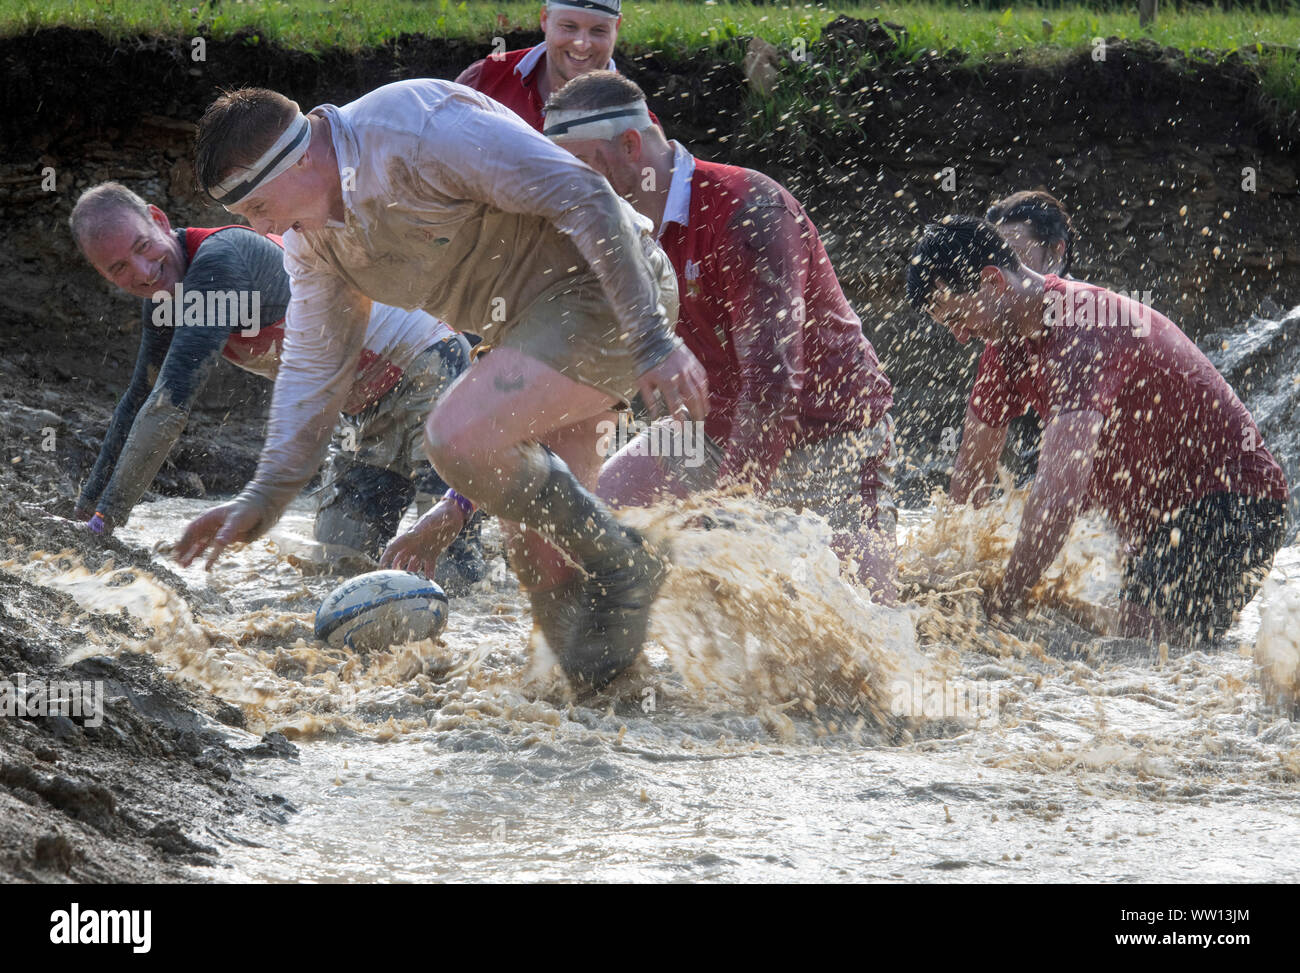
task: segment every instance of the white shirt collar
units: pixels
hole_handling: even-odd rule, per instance
[[[542,43],[530,49],[528,53],[516,64],[515,71],[521,78],[527,78],[537,66],[541,58],[546,52],[546,44]],[[611,57],[605,70],[616,70],[615,63]]]
[[[674,140],[670,142],[674,149],[673,171],[665,205],[664,215],[656,238],[660,240],[668,223],[675,222],[684,227],[688,226],[693,174],[695,169],[695,159],[681,144]]]

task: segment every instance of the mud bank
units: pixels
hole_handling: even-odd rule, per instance
[[[119,543],[90,541],[67,522],[50,519],[36,506],[8,499],[0,507],[6,535],[0,549],[0,696],[23,695],[23,710],[9,704],[0,718],[0,881],[146,882],[195,880],[194,867],[217,865],[220,846],[241,841],[227,830],[236,822],[282,822],[293,809],[284,798],[262,794],[237,777],[248,758],[292,756],[294,748],[280,737],[258,738],[242,732],[243,713],[199,687],[167,678],[149,654],[120,651],[124,644],[146,641],[152,633],[125,615],[84,611],[69,595],[22,579],[17,570],[36,551],[62,551],[62,561],[144,567],[150,556]],[[209,599],[154,564],[150,571],[200,603]],[[66,698],[70,682],[83,687],[82,705],[57,710],[54,700]],[[7,497],[14,479],[8,463],[0,475]]]

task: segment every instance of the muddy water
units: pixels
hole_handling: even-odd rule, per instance
[[[154,628],[147,648],[181,677],[202,683],[244,708],[252,736],[276,728],[296,741],[300,758],[249,763],[253,783],[286,796],[298,810],[287,825],[248,825],[210,874],[217,881],[559,880],[1254,881],[1300,879],[1294,844],[1300,833],[1300,734],[1293,723],[1264,709],[1250,653],[1260,620],[1258,599],[1221,650],[1167,653],[1091,635],[1066,620],[1065,609],[1103,603],[1115,585],[1113,543],[1096,524],[1081,524],[1045,586],[1035,619],[1005,633],[980,623],[974,608],[982,572],[1012,538],[1019,496],[984,514],[933,509],[906,514],[904,578],[912,583],[904,610],[878,609],[838,579],[819,524],[731,499],[675,513],[642,514],[641,527],[672,539],[677,564],[646,660],[609,696],[577,705],[548,670],[545,646],[529,651],[525,605],[501,562],[475,593],[455,601],[445,637],[364,659],[320,647],[310,636],[314,604],[338,580],[314,573],[308,509],[296,505],[271,537],[236,552],[211,573],[181,572],[225,599],[200,614],[140,571],[91,574],[60,558],[35,558],[22,570],[100,611],[124,608]],[[136,518],[123,537],[147,547],[171,539],[202,502],[163,501]],[[1278,584],[1300,573],[1300,548],[1287,548],[1273,572]],[[936,684],[961,686],[961,695],[927,711],[926,691]]]
[[[980,593],[1006,561],[1025,494],[1013,491],[980,513],[939,505],[905,513],[902,532],[903,607],[881,608],[840,578],[823,523],[731,497],[629,516],[652,537],[672,546],[674,567],[655,613],[647,656],[604,697],[574,701],[543,643],[531,644],[526,602],[499,558],[477,590],[455,601],[444,637],[364,657],[322,646],[311,637],[314,607],[340,579],[321,574],[307,503],[296,504],[270,537],[228,555],[211,574],[158,560],[218,597],[195,607],[141,570],[88,572],[67,556],[39,555],[7,568],[69,593],[87,610],[131,613],[153,631],[141,645],[113,644],[113,633],[90,635],[85,654],[143,647],[179,678],[205,686],[244,710],[249,742],[274,729],[296,742],[298,759],[250,761],[244,771],[262,789],[284,795],[298,810],[286,824],[247,824],[210,873],[215,881],[573,881],[1294,881],[1300,878],[1300,734],[1285,701],[1300,668],[1300,544],[1281,551],[1268,586],[1221,645],[1197,651],[1099,636],[1120,579],[1117,542],[1101,523],[1084,519],[1035,593],[1029,618],[1004,628],[989,627],[978,608]],[[169,499],[141,509],[121,537],[148,550],[173,541],[205,502]],[[1255,644],[1269,674],[1262,691]],[[1276,386],[1290,386],[1278,364]]]

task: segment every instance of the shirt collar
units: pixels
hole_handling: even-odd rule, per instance
[[[542,43],[531,48],[515,66],[515,73],[519,75],[521,79],[525,79],[531,75],[546,52],[546,44]],[[616,71],[614,60],[611,58],[605,70]]]
[[[331,104],[316,106],[309,114],[317,114],[325,118],[329,124],[330,136],[339,167],[341,185],[346,186],[347,182],[343,178],[344,170],[350,168],[355,174],[359,160],[359,153],[355,136],[345,111]],[[346,223],[331,219],[326,220],[326,229],[340,229],[346,227]],[[344,211],[351,210],[349,192],[346,189],[343,193]]]
[[[670,143],[674,149],[673,169],[664,211],[657,237],[660,240],[669,222],[679,223],[682,227],[688,227],[693,174],[695,169],[695,159],[681,144],[674,140]]]

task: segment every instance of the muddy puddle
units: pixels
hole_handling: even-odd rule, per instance
[[[155,556],[190,583],[218,595],[200,609],[137,569],[88,571],[62,558],[34,556],[18,571],[100,612],[126,611],[152,631],[144,646],[167,669],[241,708],[247,731],[227,730],[243,746],[274,730],[298,746],[297,759],[248,762],[242,773],[255,788],[285,796],[297,810],[285,824],[246,822],[204,874],[216,881],[1068,881],[1282,881],[1300,878],[1292,848],[1300,830],[1300,733],[1281,711],[1265,706],[1252,656],[1265,598],[1256,598],[1226,642],[1212,651],[1160,650],[1094,635],[1070,621],[1103,604],[1118,582],[1115,542],[1098,524],[1082,522],[1038,594],[1043,603],[1030,619],[1004,632],[978,620],[980,578],[1012,542],[1020,494],[979,515],[940,508],[905,512],[902,534],[908,598],[898,610],[876,606],[840,579],[820,522],[725,497],[678,511],[637,512],[639,526],[673,545],[675,568],[655,617],[647,657],[607,695],[575,702],[540,644],[530,650],[527,605],[498,556],[488,579],[453,604],[444,637],[364,658],[316,644],[310,628],[317,601],[340,579],[317,573],[308,503],[298,502],[270,536],[226,557],[210,575]],[[204,501],[166,500],[141,508],[121,538],[147,549],[172,541]],[[1279,555],[1268,597],[1280,600],[1300,570],[1300,546]]]

